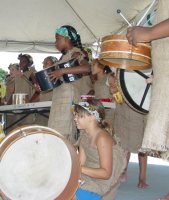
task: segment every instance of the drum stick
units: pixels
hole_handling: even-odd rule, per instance
[[[120,9],[117,10],[118,15],[119,13],[120,15],[127,23],[130,27],[132,27],[131,23],[127,20],[123,14],[122,14]]]
[[[154,0],[150,5],[147,10],[139,21],[138,20],[137,26],[141,25],[140,24],[147,15],[150,10],[156,2],[158,0]]]
[[[97,57],[99,51],[100,45],[100,40],[101,42],[100,37],[97,41],[97,47],[95,56]]]

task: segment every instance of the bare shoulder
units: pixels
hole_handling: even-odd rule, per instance
[[[112,137],[107,131],[103,130],[102,130],[99,135],[97,139],[97,144],[100,145],[98,144],[102,145],[106,144],[105,145],[111,144],[109,145],[113,145],[114,141],[113,143],[113,138]]]

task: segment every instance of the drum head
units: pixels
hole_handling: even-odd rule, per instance
[[[9,134],[2,142],[0,146],[0,157],[1,161],[0,166],[0,187],[1,193],[11,200],[50,200],[54,199],[59,200],[71,200],[78,186],[78,182],[80,173],[80,167],[76,151],[61,135],[52,129],[40,126],[28,126],[16,129]]]
[[[129,106],[136,111],[143,114],[147,114],[149,111],[150,102],[151,94],[151,85],[146,83],[146,78],[151,75],[152,71],[153,70],[136,71],[138,70],[132,71],[120,69],[118,71],[118,84],[124,99]]]

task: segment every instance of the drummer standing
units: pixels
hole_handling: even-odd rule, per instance
[[[28,54],[20,54],[18,57],[19,61],[20,60],[19,64],[20,70],[15,76],[15,93],[27,93],[29,97],[30,100],[33,94],[34,94],[36,90],[39,91],[39,87],[37,87],[37,82],[35,78],[35,74],[36,70],[35,69],[32,65],[33,65],[33,61],[32,57]]]
[[[146,120],[146,116],[135,111],[128,106],[123,100],[121,95],[118,89],[116,74],[112,74],[111,76],[110,74],[108,81],[110,88],[110,92],[114,97],[114,99],[116,103],[115,115],[114,120],[114,131],[116,135],[120,138],[120,140],[122,147],[128,152],[127,159],[129,163],[129,161],[131,152],[134,153],[138,153],[138,151],[141,146],[143,138],[144,131]],[[147,155],[142,153],[139,153],[138,155],[140,171],[139,169],[139,176],[138,187],[141,188],[146,188],[149,186],[146,182],[146,177],[147,159]],[[127,177],[127,169],[128,165],[127,164],[126,169],[121,177],[122,182],[126,181]],[[117,93],[118,97],[116,99],[115,96]]]
[[[92,75],[95,76],[96,76],[95,79],[93,86],[94,90],[94,95],[96,99],[111,99],[111,94],[110,96],[109,88],[106,83],[107,83],[108,77],[110,72],[112,72],[110,68],[101,64],[98,59],[96,59],[92,61],[91,69],[92,71]],[[112,130],[112,127],[114,119],[114,109],[112,108],[105,108],[105,120],[108,122]]]
[[[49,56],[45,58],[43,62],[43,69],[44,69],[55,66],[55,68],[58,64],[58,59],[56,57],[52,56]],[[53,92],[52,90],[48,91],[42,91],[40,94],[40,101],[50,101],[52,100],[52,96]]]
[[[150,103],[150,110],[146,127],[141,151],[155,151],[161,152],[162,158],[169,160],[169,100],[168,102],[169,94],[169,70],[168,66],[169,60],[169,16],[169,11],[168,0],[160,0],[158,3],[157,14],[156,25],[152,27],[133,27],[128,30],[127,37],[130,43],[135,44],[138,42],[148,42],[153,41],[152,46],[152,59],[154,76],[153,83],[152,99]],[[160,199],[161,200],[169,200],[169,193]]]
[[[35,74],[34,73],[36,72],[34,67],[31,65],[33,65],[33,61],[32,57],[28,54],[21,54],[18,56],[19,62],[19,69],[14,75],[13,80],[14,88],[13,93],[24,93],[28,94],[30,100],[34,93],[37,91],[39,92],[39,87],[37,87],[37,83],[35,78]],[[33,114],[31,114],[20,122],[17,123],[17,127],[19,125],[26,125],[31,124],[33,123],[35,119],[35,115]],[[21,117],[21,115],[15,115],[15,120]],[[14,128],[14,127],[15,126],[11,127]],[[14,115],[13,116],[14,118]]]
[[[56,57],[52,56],[49,56],[45,58],[43,62],[43,69],[44,69],[55,66],[55,68],[58,64],[58,59]],[[48,101],[52,101],[53,90],[51,89],[52,90],[42,91],[40,92],[39,99],[40,102]],[[47,126],[48,124],[48,118],[45,117],[39,114],[38,113],[36,119],[35,124],[36,124],[44,126]]]
[[[82,76],[82,77],[69,83],[64,83],[60,86],[54,89],[53,91],[52,104],[49,119],[48,126],[58,131],[62,134],[73,143],[76,141],[75,137],[76,129],[71,111],[72,103],[74,102],[78,102],[81,94],[87,94],[90,89],[84,83],[84,77],[82,75],[90,72],[90,66],[87,60],[82,47],[80,36],[74,28],[70,26],[63,26],[56,29],[56,33],[55,36],[56,40],[55,44],[57,49],[62,53],[62,57],[59,61],[59,64],[67,62],[74,58],[78,61],[78,66],[74,67],[61,68],[49,74],[51,79],[55,79],[62,78],[63,75],[67,74],[78,75]],[[85,80],[87,77],[89,81],[90,80],[89,76],[85,76]]]

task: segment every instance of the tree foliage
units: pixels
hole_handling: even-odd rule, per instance
[[[3,82],[4,81],[6,76],[6,75],[9,73],[1,68],[0,69],[0,82]]]

